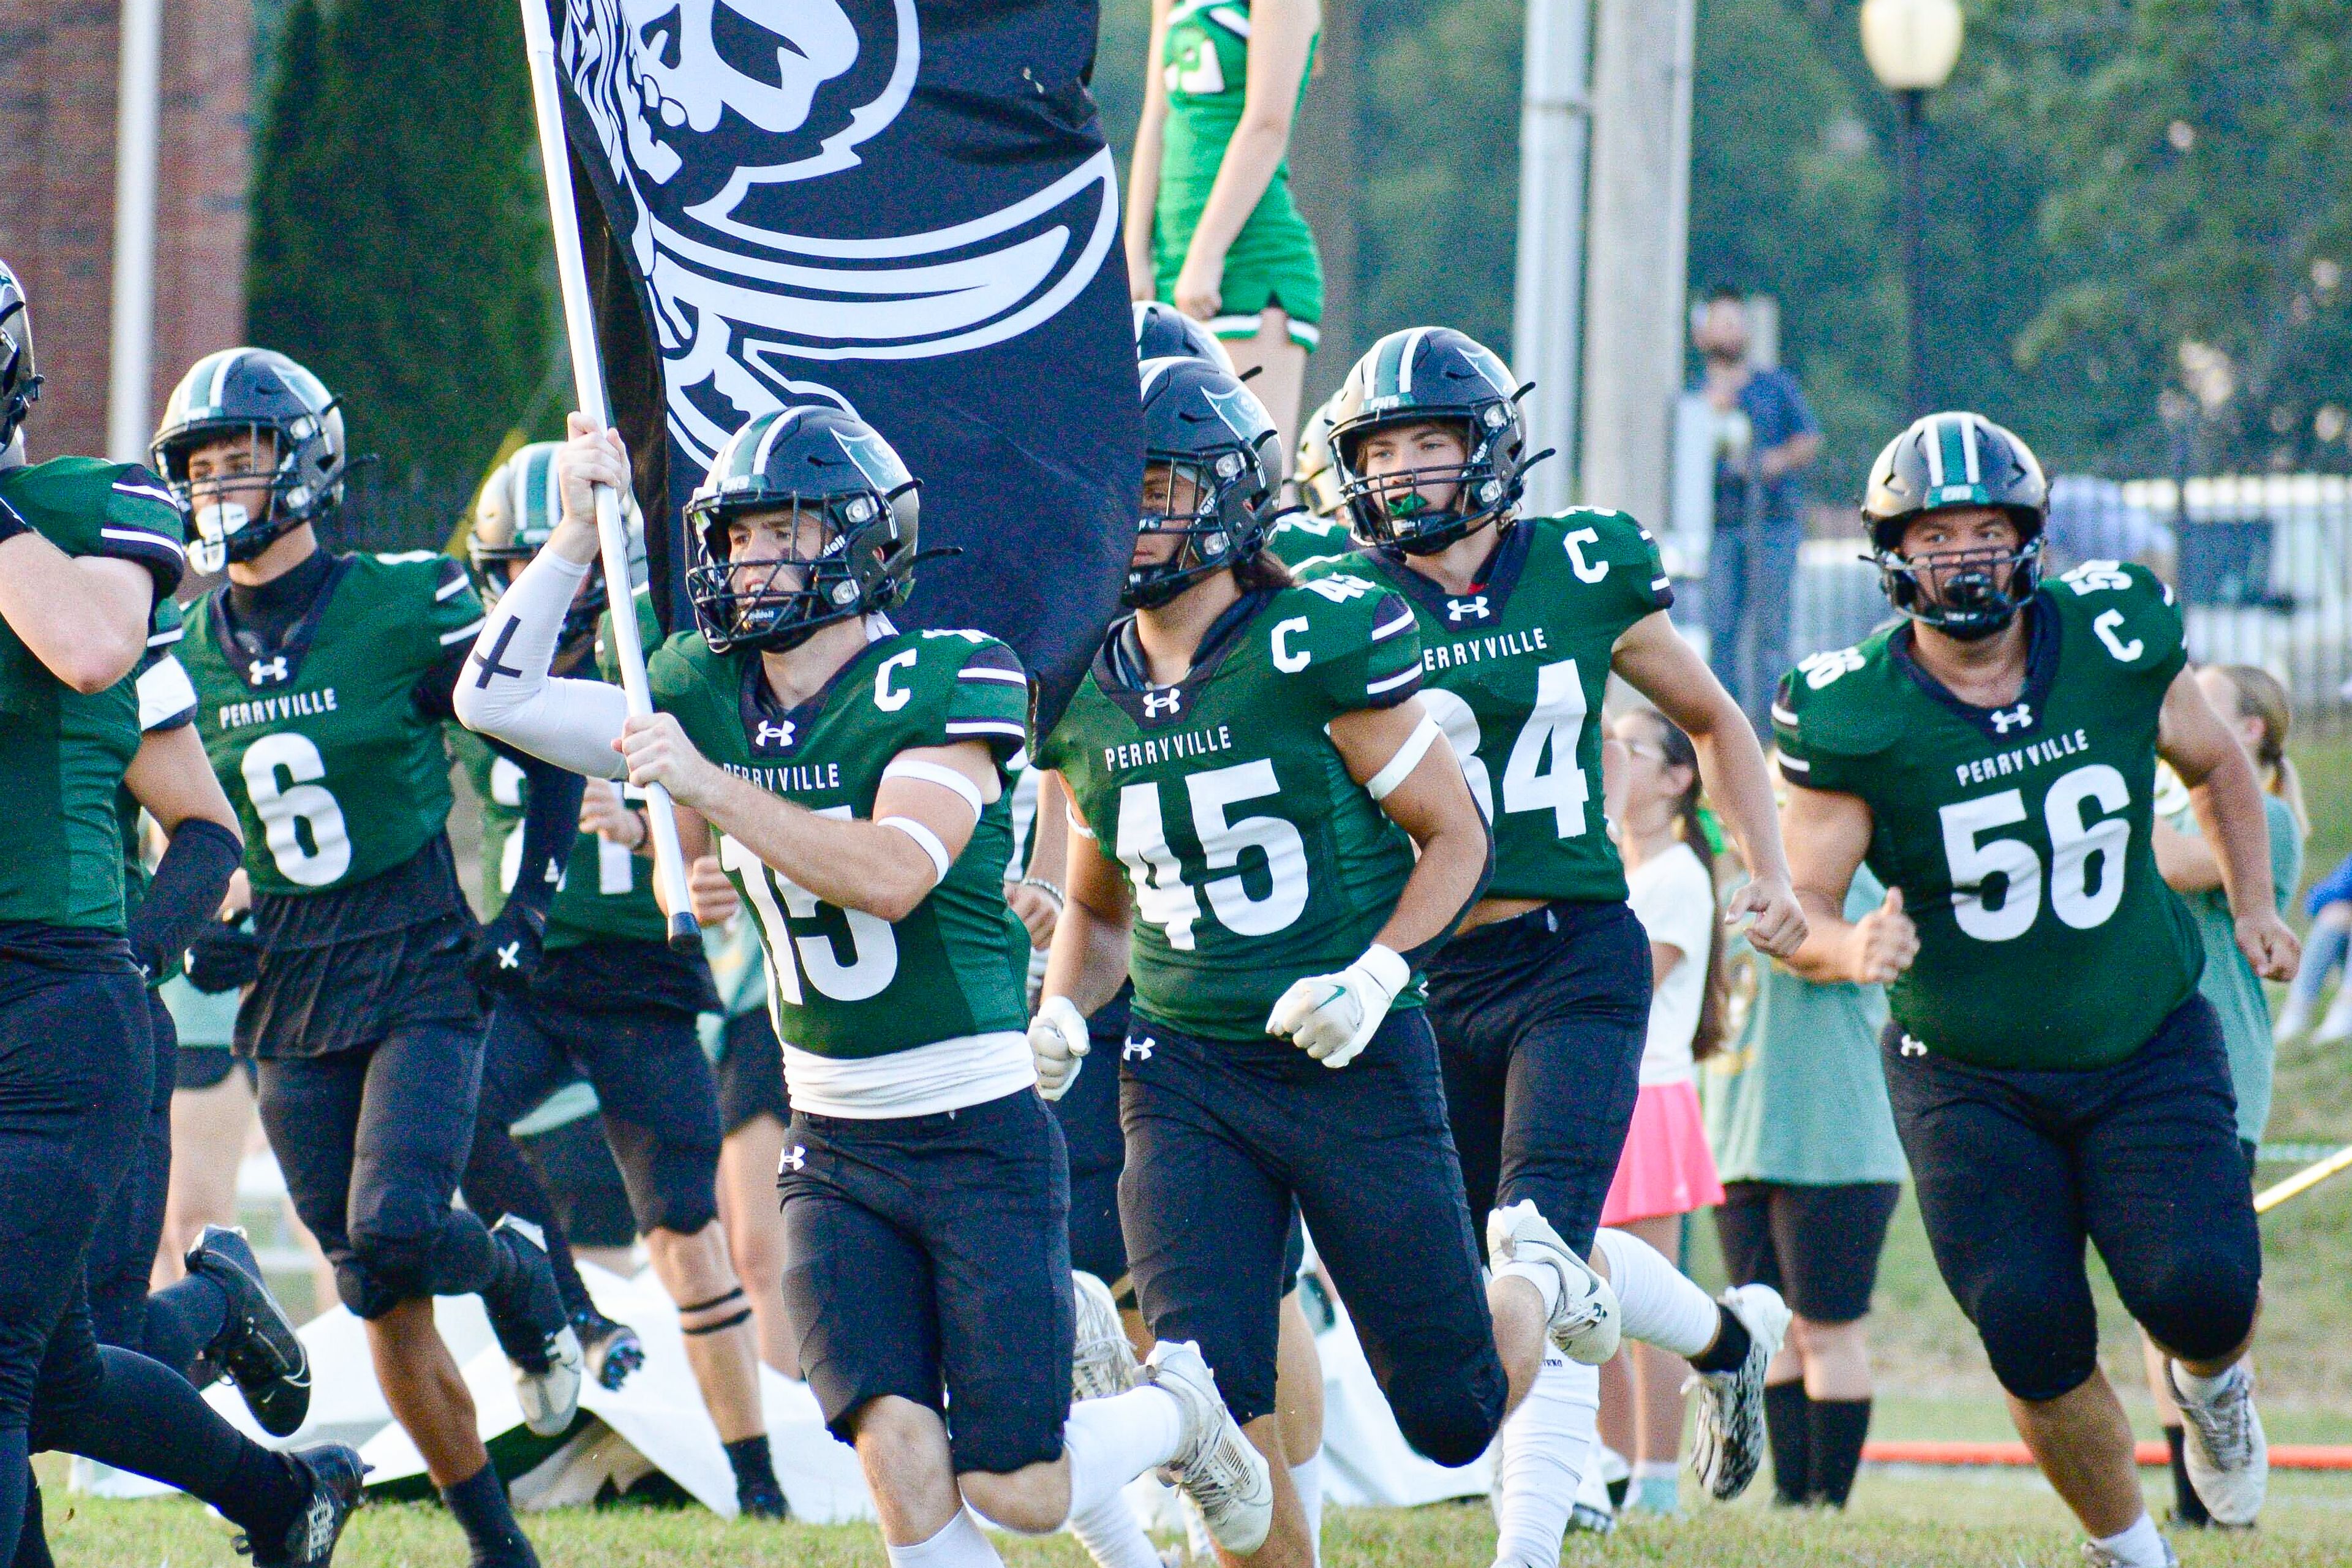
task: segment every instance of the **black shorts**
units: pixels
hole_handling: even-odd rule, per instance
[[[258,1082],[254,1059],[237,1057],[228,1046],[179,1046],[173,1073],[175,1090],[201,1090],[212,1089],[226,1081],[233,1070],[243,1070],[249,1089]]]
[[[1472,1214],[1481,1221],[1491,1208],[1531,1198],[1573,1249],[1589,1255],[1633,1113],[1651,1002],[1650,945],[1639,921],[1623,902],[1559,902],[1456,937],[1427,963],[1430,1021],[1439,1044],[1450,1119]]]
[[[1122,1307],[1134,1304],[1118,1211],[1118,1184],[1125,1163],[1124,1136],[1119,1121],[1118,1060],[1129,1021],[1130,989],[1124,988],[1087,1020],[1091,1050],[1066,1093],[1050,1106],[1062,1131],[1068,1157],[1071,1194],[1069,1235],[1073,1268],[1093,1274],[1108,1285]]]
[[[1886,1232],[1902,1191],[1898,1182],[1811,1185],[1745,1181],[1726,1184],[1724,1202],[1714,1213],[1726,1270],[1733,1286],[1761,1283],[1777,1290],[1795,1313],[1811,1322],[1832,1325],[1856,1321],[1868,1313]]]
[[[779,1180],[784,1235],[783,1297],[804,1374],[835,1437],[854,1443],[856,1414],[874,1398],[893,1394],[944,1413],[956,1473],[1004,1473],[1059,1458],[1070,1401],[1074,1308],[1066,1232],[1069,1192],[1062,1133],[1033,1089],[931,1116],[867,1121],[793,1114]]]
[[[714,1066],[721,1130],[729,1136],[761,1115],[772,1116],[780,1124],[790,1122],[791,1108],[782,1064],[781,1049],[768,1015],[762,1007],[726,1020],[721,1050]]]
[[[514,1142],[541,1185],[558,1224],[571,1245],[604,1248],[633,1247],[638,1232],[626,1183],[615,1159],[601,1117],[592,1112],[541,1133],[516,1137]]]
[[[1449,1133],[1435,1045],[1420,1010],[1391,1012],[1361,1054],[1342,1069],[1326,1068],[1284,1040],[1201,1041],[1137,1016],[1122,1058],[1122,1110],[1129,1154],[1119,1198],[1139,1307],[1159,1339],[1197,1341],[1235,1418],[1246,1422],[1275,1410],[1278,1317],[1294,1201],[1316,1240],[1325,1274],[1348,1308],[1367,1358],[1410,1444],[1440,1465],[1464,1465],[1485,1450],[1503,1417],[1506,1390],[1484,1290],[1481,1258]]]
[[[126,962],[119,971],[45,971],[28,963],[0,962],[0,1430],[27,1428],[37,1390],[95,1374],[95,1349],[89,1344],[83,1264],[94,1230],[132,1160],[144,1124],[154,1058],[147,990]],[[70,1365],[50,1359],[50,1340],[71,1315]]]
[[[637,1230],[694,1235],[716,1218],[716,1173],[721,1136],[716,1083],[689,1014],[666,1010],[577,1012],[532,996],[499,998],[486,1037],[479,1114],[486,1122],[510,1126],[576,1075],[584,1076],[597,1092],[605,1136],[626,1184]]]
[[[407,1026],[372,1045],[318,1056],[263,1059],[259,1070],[259,1116],[298,1213],[333,1267],[342,1302],[362,1319],[379,1319],[404,1300],[477,1292],[490,1276],[491,1243],[479,1218],[451,1202],[473,1141],[482,1050],[479,1030],[431,1024]]]
[[[2084,1239],[2096,1245],[2126,1308],[2159,1344],[2186,1360],[2213,1360],[2231,1352],[2252,1331],[2263,1266],[2224,1042],[2211,1005],[2192,994],[2133,1056],[2109,1067],[2067,1072],[1975,1068],[1910,1046],[1900,1027],[1890,1024],[1881,1045],[1895,1120],[1913,1173],[1922,1216],[1943,1279],[1980,1334],[1998,1379],[2017,1398],[2042,1402],[2073,1391],[2096,1369],[2097,1323],[2084,1266]]]

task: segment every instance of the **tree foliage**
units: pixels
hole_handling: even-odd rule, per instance
[[[382,454],[389,488],[414,496],[445,530],[543,380],[556,342],[548,242],[518,13],[513,5],[446,0],[294,0],[279,26],[276,60],[261,104],[257,141],[247,290],[253,340],[307,363],[343,401],[353,451]]]

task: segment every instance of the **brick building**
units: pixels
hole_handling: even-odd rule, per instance
[[[0,253],[17,269],[28,294],[46,385],[27,429],[28,455],[36,461],[65,452],[103,454],[106,439],[119,9],[115,0],[0,0]],[[254,0],[167,0],[163,7],[156,237],[152,410],[194,358],[241,340],[254,62]]]

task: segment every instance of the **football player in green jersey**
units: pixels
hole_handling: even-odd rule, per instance
[[[1286,511],[1272,528],[1265,546],[1268,552],[1293,569],[1321,556],[1346,554],[1355,547],[1339,493],[1339,479],[1330,442],[1333,402],[1328,401],[1308,415],[1301,429],[1291,484],[1302,510]]]
[[[259,1448],[211,1412],[186,1380],[142,1354],[93,1341],[83,1261],[94,1228],[135,1160],[154,1065],[148,998],[126,934],[118,793],[126,781],[197,849],[193,872],[176,864],[162,893],[168,907],[188,888],[224,879],[204,867],[208,838],[236,839],[204,791],[188,787],[185,755],[173,746],[142,747],[134,667],[143,655],[153,604],[176,589],[184,567],[181,515],[153,478],[138,468],[70,458],[27,464],[20,428],[38,389],[25,296],[12,269],[0,261],[0,793],[16,841],[0,871],[0,1557],[26,1563],[48,1561],[28,1455],[47,1448],[75,1452],[192,1490],[244,1527],[257,1563],[325,1564],[359,1492],[362,1469],[352,1450],[333,1445],[287,1457]]]
[[[1276,1392],[1277,1307],[1291,1205],[1299,1207],[1409,1443],[1443,1465],[1477,1456],[1537,1375],[1549,1331],[1587,1296],[1586,1273],[1532,1209],[1495,1247],[1498,1277],[1487,1289],[1452,1144],[1417,964],[1450,934],[1485,886],[1489,837],[1454,756],[1417,700],[1423,658],[1410,606],[1369,579],[1341,574],[1300,584],[1262,551],[1275,483],[1272,423],[1246,388],[1210,364],[1171,358],[1141,366],[1146,448],[1144,507],[1123,599],[1134,613],[1115,624],[1068,710],[1037,753],[1074,802],[1067,895],[1031,1038],[1047,1092],[1064,1092],[1089,1048],[1083,1016],[1131,975],[1134,1016],[1119,1060],[1127,1157],[1119,1204],[1139,1303],[1155,1334],[1196,1337],[1213,1353],[1235,1415],[1277,1467],[1277,1526],[1264,1561],[1307,1564],[1316,1549],[1287,1478]]]
[[[1129,279],[1137,299],[1166,300],[1229,342],[1239,369],[1263,371],[1255,384],[1286,447],[1297,423],[1307,357],[1318,342],[1324,280],[1314,237],[1292,198],[1286,156],[1292,120],[1310,69],[1321,17],[1320,0],[1154,0],[1144,100],[1130,170],[1125,226]]]
[[[633,720],[616,687],[549,676],[562,618],[597,552],[591,485],[625,489],[630,473],[617,438],[573,415],[559,528],[491,614],[457,702],[463,721],[578,773],[669,789],[689,857],[709,843],[759,921],[793,1111],[782,1173],[786,1296],[803,1366],[834,1433],[857,1448],[893,1558],[957,1568],[999,1561],[971,1513],[1025,1532],[1087,1526],[1141,1470],[1159,1466],[1200,1502],[1221,1542],[1255,1548],[1267,1528],[1271,1486],[1193,1346],[1158,1345],[1137,1389],[1073,1406],[1066,1157],[1024,1038],[1026,940],[1002,890],[1011,847],[1006,780],[1025,739],[1028,680],[1012,649],[976,631],[899,632],[887,616],[909,593],[919,537],[915,481],[872,427],[832,405],[801,405],[755,416],[723,446],[688,509],[696,630],[677,634],[648,662],[656,713]]]
[[[238,1052],[257,1058],[260,1116],[299,1212],[334,1267],[341,1300],[364,1323],[380,1386],[469,1537],[477,1563],[512,1565],[534,1561],[478,1434],[472,1400],[433,1319],[435,1295],[479,1293],[514,1371],[525,1416],[536,1429],[562,1431],[576,1404],[581,1356],[544,1252],[525,1224],[509,1219],[494,1229],[452,1201],[471,1139],[481,1050],[480,1001],[467,967],[475,928],[457,885],[445,824],[452,798],[441,728],[482,611],[459,563],[437,555],[362,556],[322,550],[316,527],[340,505],[345,462],[341,414],[316,376],[283,354],[239,347],[200,359],[171,395],[153,448],[160,470],[194,516],[199,559],[226,569],[228,582],[193,608],[180,656],[200,699],[198,725],[214,769],[239,812],[247,842],[244,877],[259,948],[236,1029]]]
[[[735,1476],[739,1506],[748,1517],[782,1518],[787,1510],[769,1451],[750,1312],[717,1217],[715,1183],[721,1139],[717,1084],[696,1030],[697,1015],[719,1005],[706,961],[671,952],[649,872],[635,853],[649,837],[636,814],[618,811],[613,785],[601,778],[586,784],[599,797],[594,820],[619,817],[613,838],[583,826],[575,835],[539,942],[528,926],[508,936],[528,955],[497,970],[473,1142],[463,1188],[468,1205],[489,1220],[511,1212],[541,1227],[593,1374],[612,1389],[628,1373],[627,1348],[587,1298],[550,1195],[517,1147],[509,1128],[577,1075],[590,1083],[654,1269],[678,1309],[688,1357]],[[551,533],[560,514],[555,442],[524,446],[490,479],[479,499],[469,551],[483,602],[491,608]],[[466,731],[482,795],[486,825],[520,851],[530,786],[521,768]],[[566,677],[594,675],[609,598],[599,565],[583,581],[563,626],[551,668]],[[627,599],[648,641],[659,640],[648,594]],[[579,784],[572,783],[565,803],[584,824]]]
[[[2092,561],[2045,584],[2039,571],[2048,493],[2039,464],[2018,437],[1971,413],[1921,418],[1877,457],[1863,504],[1888,596],[1905,618],[1855,647],[1811,656],[1783,680],[1774,714],[1790,795],[1783,826],[1812,932],[1790,965],[1808,978],[1887,984],[1892,1017],[1882,1048],[1891,1100],[1939,1269],[1981,1337],[2020,1431],[2092,1538],[2088,1559],[2116,1568],[2161,1568],[2174,1558],[2144,1510],[2127,1420],[2096,1361],[2097,1326],[2083,1262],[2085,1238],[2096,1243],[2127,1310],[2169,1355],[2191,1479],[2216,1521],[2252,1525],[2266,1490],[2267,1454],[2244,1357],[2258,1308],[2262,1255],[2223,1043],[2213,1009],[2197,992],[2202,952],[2191,917],[2158,876],[2151,846],[2152,776],[2159,754],[2189,787],[2204,837],[2217,850],[2240,944],[2257,974],[2283,980],[2295,970],[2298,945],[2273,909],[2264,810],[2251,763],[2187,668],[2183,620],[2168,589],[2140,566]],[[1885,904],[1856,923],[1841,918],[1851,875],[1864,860],[1889,890]]]
[[[1713,1496],[1738,1496],[1760,1460],[1762,1374],[1786,1328],[1783,1304],[1765,1288],[1713,1301],[1635,1236],[1597,1228],[1634,1107],[1651,997],[1647,939],[1626,901],[1626,878],[1601,808],[1603,740],[1594,721],[1614,672],[1694,738],[1704,778],[1760,871],[1732,903],[1766,952],[1791,952],[1803,931],[1780,846],[1769,772],[1738,709],[1666,617],[1673,595],[1649,532],[1625,514],[1588,509],[1552,518],[1521,518],[1517,510],[1528,458],[1516,382],[1498,356],[1452,329],[1427,327],[1389,333],[1359,361],[1331,405],[1332,449],[1341,510],[1365,550],[1307,567],[1304,577],[1356,573],[1399,591],[1416,615],[1424,647],[1423,700],[1452,742],[1496,837],[1496,874],[1463,931],[1430,964],[1431,1012],[1445,1071],[1449,1114],[1475,1213],[1532,1204],[1608,1281],[1622,1332],[1693,1360],[1706,1391],[1692,1461]],[[1562,1363],[1507,1436],[1498,1508],[1504,1563],[1555,1563],[1598,1393],[1593,1373]]]

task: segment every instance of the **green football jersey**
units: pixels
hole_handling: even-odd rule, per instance
[[[1501,539],[1482,584],[1457,597],[1402,563],[1373,552],[1311,564],[1303,577],[1353,572],[1398,589],[1416,614],[1423,664],[1422,702],[1446,733],[1494,833],[1496,863],[1488,897],[1609,902],[1626,899],[1624,871],[1602,816],[1601,717],[1615,643],[1629,626],[1673,603],[1672,588],[1651,535],[1632,518],[1615,511],[1580,509],[1559,517],[1523,519]]]
[[[1975,1065],[2008,1068],[2084,1068],[2112,1064],[2135,1053],[2197,985],[2203,957],[2191,915],[2158,876],[2150,842],[2158,721],[2168,685],[2186,662],[2182,618],[2168,588],[2141,566],[2094,561],[2043,586],[2030,605],[2029,674],[2017,703],[1995,710],[1967,707],[1915,663],[1907,622],[1853,647],[1809,657],[1784,681],[1773,712],[1786,775],[1796,785],[1859,796],[1874,816],[1867,863],[1884,885],[1900,889],[1922,945],[1914,964],[1887,991],[1893,1018],[1925,1047]]]
[[[1350,776],[1326,727],[1340,714],[1405,701],[1420,685],[1423,659],[1412,611],[1363,575],[1335,573],[1290,589],[1246,597],[1205,640],[1191,675],[1172,687],[1144,688],[1120,677],[1118,625],[1036,761],[1063,776],[1087,832],[1118,861],[1136,905],[1129,961],[1137,1012],[1186,1035],[1225,1040],[1263,1039],[1270,1008],[1296,979],[1340,970],[1359,957],[1387,921],[1414,865],[1413,845]],[[1423,990],[1417,976],[1394,1005],[1420,1005]]]
[[[543,949],[551,952],[598,942],[626,941],[662,942],[667,927],[655,896],[652,861],[592,832],[577,833],[545,924]],[[483,821],[482,899],[486,914],[495,915],[511,891],[519,870],[528,784],[522,769],[478,735],[454,724],[450,731],[454,747],[480,803]],[[595,646],[595,659],[606,680],[618,684],[608,651],[610,611],[600,621]],[[646,592],[638,590],[639,631],[647,647],[657,646],[661,637]],[[644,792],[620,783],[625,801],[643,802]],[[585,679],[585,671],[573,671],[569,678]]]
[[[194,608],[180,656],[199,697],[198,723],[215,771],[238,811],[246,843],[246,866],[256,894],[306,895],[356,885],[407,862],[444,828],[452,800],[441,721],[420,710],[414,696],[419,682],[479,631],[483,611],[459,563],[434,552],[336,557],[318,600],[279,647],[262,651],[235,641],[223,587]]]
[[[142,733],[138,681],[129,677],[102,693],[82,695],[58,680],[5,622],[0,622],[0,810],[11,826],[11,851],[0,859],[0,920],[118,931],[125,925],[124,852],[117,797]],[[158,600],[168,603],[183,564],[183,520],[168,492],[143,469],[82,458],[0,470],[0,508],[71,556],[110,556],[144,565],[154,574]]]
[[[654,705],[674,714],[702,755],[736,775],[823,816],[870,819],[885,768],[902,752],[979,741],[991,747],[1006,785],[982,811],[972,836],[942,880],[899,922],[823,902],[722,835],[718,855],[761,925],[772,1020],[780,1039],[799,1049],[835,1058],[872,1058],[967,1036],[1025,1029],[1026,931],[1006,905],[1002,879],[1012,851],[1009,800],[1012,763],[1024,747],[1028,681],[1011,648],[979,632],[928,630],[878,636],[808,702],[785,710],[771,698],[755,650],[714,654],[698,631],[677,634],[647,661]]]
[[[1318,519],[1302,512],[1282,520],[1268,535],[1265,552],[1293,569],[1321,557],[1346,557],[1358,548],[1344,518]]]

